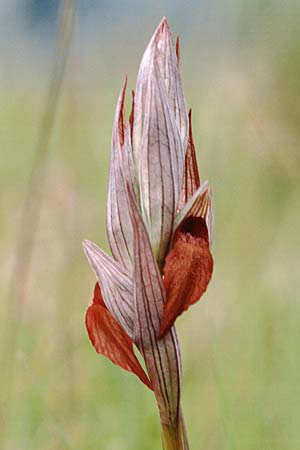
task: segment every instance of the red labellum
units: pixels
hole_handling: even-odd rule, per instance
[[[173,246],[166,258],[164,269],[164,283],[167,295],[160,331],[161,338],[172,326],[177,317],[190,307],[189,306],[198,301],[205,291],[211,278],[213,267],[213,260],[209,249],[208,234],[207,228],[204,219],[191,217],[182,223],[176,233]]]
[[[115,364],[126,370],[131,372],[138,376],[142,382],[152,390],[152,385],[134,353],[132,342],[116,320],[110,313],[106,307],[103,300],[99,285],[97,282],[94,292],[93,304],[88,309],[86,313],[86,326],[91,341],[97,353],[101,354],[109,358]]]

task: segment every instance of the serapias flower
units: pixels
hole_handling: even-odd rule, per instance
[[[145,52],[140,67],[129,120],[126,124],[124,109],[126,84],[125,79],[118,101],[113,127],[107,210],[107,233],[113,258],[109,256],[89,240],[83,243],[85,253],[97,277],[93,301],[86,314],[86,325],[90,339],[97,352],[106,356],[114,363],[138,376],[155,394],[161,418],[164,449],[187,450],[188,446],[180,405],[181,383],[181,363],[178,343],[174,323],[177,317],[200,298],[205,291],[212,275],[213,261],[210,251],[213,231],[213,215],[212,194],[207,182],[201,184],[197,164],[191,125],[191,113],[187,113],[179,69],[179,43],[174,47],[167,22],[164,18],[155,32]],[[146,370],[142,368],[134,352],[134,344],[144,358]]]

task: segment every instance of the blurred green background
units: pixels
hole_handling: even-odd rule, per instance
[[[107,1],[79,2],[70,51],[44,168],[30,195],[39,213],[29,229],[20,229],[22,210],[37,152],[37,143],[47,103],[48,87],[55,62],[56,20],[59,1],[2,0],[0,8],[1,67],[0,72],[0,205],[1,211],[0,346],[0,448],[7,450],[153,450],[161,448],[159,425],[154,397],[134,376],[119,369],[95,353],[89,342],[84,324],[85,309],[90,301],[95,280],[81,249],[81,239],[89,238],[108,251],[105,227],[105,209],[111,130],[115,106],[124,75],[128,73],[130,89],[134,87],[137,70],[145,46],[163,15],[167,15],[173,34],[181,37],[181,68],[187,103],[193,110],[193,128],[202,180],[209,179],[214,191],[216,219],[213,250],[215,265],[213,279],[203,299],[180,318],[177,327],[181,345],[183,365],[183,405],[191,450],[300,450],[300,305],[299,301],[300,205],[300,2],[295,0],[155,1]],[[33,245],[16,267],[21,245],[33,239]]]

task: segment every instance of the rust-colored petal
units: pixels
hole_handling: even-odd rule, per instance
[[[143,383],[152,389],[151,383],[134,353],[132,341],[130,339],[124,331],[105,306],[98,283],[95,285],[93,304],[88,307],[86,314],[86,327],[91,341],[97,353],[101,354],[107,357],[115,364],[126,370],[131,372],[138,376]]]
[[[185,157],[185,164],[183,186],[180,195],[178,203],[178,210],[180,210],[184,205],[193,195],[200,185],[200,179],[194,143],[192,134],[191,113],[191,109],[189,112],[189,136],[187,149]]]
[[[129,118],[129,122],[131,130],[131,142],[132,140],[132,133],[134,121],[134,104],[135,96],[135,92],[136,91],[132,90],[132,103],[131,110]]]
[[[96,304],[97,304],[101,306],[106,307],[101,293],[100,288],[98,283],[95,284],[93,300],[93,305]]]
[[[204,219],[200,218],[189,218],[182,225],[176,234],[173,247],[166,258],[164,269],[164,283],[167,294],[167,300],[165,304],[163,319],[161,324],[160,333],[161,337],[170,329],[177,317],[181,314],[193,304],[198,301],[205,291],[211,278],[213,267],[213,260],[209,249],[208,234],[206,225]]]
[[[180,63],[180,49],[179,36],[178,35],[176,39],[176,43],[175,47],[176,53],[178,64]]]

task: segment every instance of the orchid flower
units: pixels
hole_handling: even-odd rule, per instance
[[[125,79],[118,101],[113,126],[107,208],[107,231],[112,257],[107,255],[96,244],[85,240],[83,245],[86,256],[97,277],[93,300],[86,313],[86,326],[91,341],[97,353],[104,355],[117,365],[137,375],[144,384],[155,392],[162,428],[164,450],[188,450],[188,443],[181,408],[181,361],[178,341],[174,323],[177,317],[200,298],[205,291],[211,278],[213,267],[213,261],[210,249],[213,232],[213,210],[211,190],[207,182],[200,183],[191,125],[191,113],[187,113],[179,69],[179,42],[174,46],[167,22],[164,18],[155,32],[145,52],[139,69],[135,91],[132,98],[132,110],[127,124],[124,109],[127,79]],[[141,365],[133,350],[135,346],[145,360],[145,370]]]

